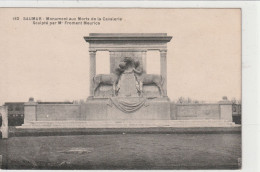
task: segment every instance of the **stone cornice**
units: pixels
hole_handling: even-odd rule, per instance
[[[167,36],[167,34],[165,33],[141,33],[137,34],[121,33],[116,34],[112,33],[93,33],[88,36],[84,37],[84,38],[86,42],[99,41],[158,41],[169,42],[172,38],[172,36]]]

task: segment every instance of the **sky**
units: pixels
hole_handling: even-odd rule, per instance
[[[117,9],[108,9],[82,8],[78,9],[68,8],[60,9],[54,8],[50,9],[44,8],[35,9],[31,8],[0,8],[0,20],[1,24],[0,31],[1,42],[0,47],[0,104],[7,102],[26,102],[31,96],[36,100],[47,101],[69,101],[85,99],[89,96],[89,58],[88,45],[83,38],[91,33],[166,33],[174,38],[168,43],[167,61],[168,95],[171,100],[175,100],[181,97],[189,97],[193,99],[207,101],[219,101],[224,96],[231,98],[241,99],[241,9]],[[122,18],[122,21],[101,21],[101,25],[33,25],[31,21],[23,20],[23,17],[90,17],[107,17]],[[147,68],[152,72],[158,73],[159,62],[158,52],[150,52],[147,58]],[[101,58],[107,56],[105,52],[98,55],[97,73],[101,73],[109,69],[108,65],[100,64]],[[19,21],[13,18],[19,16]]]

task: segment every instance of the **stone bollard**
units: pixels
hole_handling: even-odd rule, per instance
[[[8,115],[7,106],[0,106],[0,111],[2,118],[2,127],[1,125],[2,138],[8,138]]]

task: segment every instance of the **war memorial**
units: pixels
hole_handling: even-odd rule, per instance
[[[175,58],[173,57],[167,57],[167,43],[173,39],[165,33],[152,33],[126,34],[121,33],[115,34],[107,33],[90,33],[89,36],[84,37],[85,41],[89,44],[89,81],[90,85],[89,90],[89,96],[86,103],[82,104],[40,104],[31,99],[25,103],[24,124],[20,128],[140,128],[163,127],[230,127],[234,126],[232,119],[232,105],[230,101],[226,100],[220,101],[216,103],[180,104],[172,103],[167,95],[167,77],[167,58]],[[146,53],[151,50],[155,50],[160,52],[160,75],[156,74],[146,74]],[[109,51],[110,59],[110,74],[96,74],[96,53],[99,51]]]

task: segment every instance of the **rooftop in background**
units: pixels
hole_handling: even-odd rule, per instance
[[[4,105],[13,105],[24,104],[26,102],[5,102]]]

